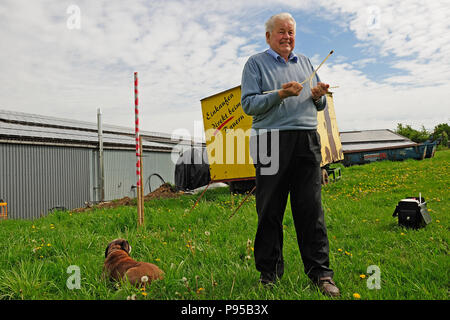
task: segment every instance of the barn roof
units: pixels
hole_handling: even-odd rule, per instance
[[[98,147],[98,131],[97,123],[52,117],[34,114],[30,114],[6,110],[0,110],[0,141],[12,143],[25,143],[80,146],[85,147]],[[135,136],[134,129],[112,125],[102,124],[103,138],[104,148],[135,148]],[[163,133],[141,131],[144,149],[149,150],[170,152],[177,144],[182,143],[188,145],[192,142],[188,140],[172,139],[171,135]]]
[[[406,147],[416,146],[417,144],[409,139],[394,132],[388,129],[380,129],[378,130],[350,131],[346,132],[340,132],[340,137],[344,154],[347,153],[388,149],[407,148]]]

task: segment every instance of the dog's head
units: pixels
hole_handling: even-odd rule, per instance
[[[105,253],[105,259],[112,251],[117,250],[122,250],[129,254],[131,251],[131,246],[126,239],[116,239],[111,242],[110,242],[106,248]]]

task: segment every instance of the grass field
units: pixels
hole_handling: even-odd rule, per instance
[[[254,198],[250,197],[240,210],[229,220],[233,208],[228,188],[207,191],[195,209],[188,212],[199,195],[185,195],[178,198],[153,200],[145,203],[145,228],[136,229],[136,207],[124,206],[112,209],[95,209],[81,213],[55,212],[44,218],[32,221],[0,221],[0,299],[126,299],[135,295],[136,299],[326,299],[309,281],[304,272],[298,248],[290,207],[287,208],[284,220],[284,242],[285,276],[273,289],[267,289],[258,284],[259,273],[255,269],[253,255],[253,242],[257,221]],[[402,162],[379,162],[367,165],[342,168],[342,180],[323,187],[323,202],[328,230],[331,266],[335,272],[335,280],[341,290],[342,299],[436,299],[447,300],[449,296],[449,222],[450,150],[438,151],[434,158],[419,161],[409,160]],[[119,237],[127,238],[133,248],[131,255],[134,259],[155,263],[165,271],[165,279],[154,282],[144,290],[123,283],[116,285],[102,278],[101,273],[106,245],[109,241]],[[426,200],[432,221],[425,229],[411,230],[400,227],[392,214],[398,201],[406,196],[418,196],[420,191]],[[69,289],[65,283],[71,274],[66,271],[71,264],[79,267],[81,278],[80,289]],[[380,269],[380,289],[368,289],[367,282],[371,276],[366,269],[373,264]],[[244,197],[235,195],[235,207]]]

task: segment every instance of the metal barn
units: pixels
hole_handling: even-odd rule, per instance
[[[374,161],[389,160],[402,160],[410,158],[422,160],[426,155],[427,145],[416,143],[407,138],[396,133],[388,129],[382,129],[380,130],[368,130],[360,131],[340,132],[340,135],[344,156],[343,164],[346,166],[369,163]]]
[[[136,159],[134,129],[108,125],[101,125],[101,113],[97,123],[84,122],[10,111],[0,110],[0,199],[7,203],[8,219],[34,219],[45,215],[53,209],[58,208],[72,209],[82,207],[89,203],[119,199],[125,197],[136,198]],[[172,151],[176,152],[181,144],[191,146],[191,141],[177,139],[172,140],[170,135],[165,134],[141,131],[143,143],[143,181],[145,194],[155,190],[164,182],[174,183],[174,171],[176,162],[172,161]]]

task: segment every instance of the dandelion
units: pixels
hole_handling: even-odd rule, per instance
[[[160,261],[160,259],[158,258],[156,258],[155,261]]]
[[[338,248],[338,252],[341,252],[344,251],[340,248]]]
[[[148,282],[149,278],[148,280],[148,276],[145,275],[141,277],[141,282],[145,283]],[[144,289],[145,291],[145,286]]]
[[[406,234],[402,232],[401,231],[400,235],[403,236]]]
[[[32,225],[32,229],[35,229],[36,228],[35,225]]]
[[[359,277],[361,278],[359,279],[365,279],[366,277],[366,275],[365,274],[361,274]]]
[[[440,220],[436,220],[436,223],[440,223]]]
[[[142,292],[140,293],[144,296],[147,296],[147,292]]]
[[[201,292],[202,290],[203,292],[204,288],[200,288],[195,292],[198,294],[202,293]]]
[[[353,296],[355,299],[360,299],[361,298],[360,294],[356,293],[354,293]]]
[[[209,231],[205,231],[205,235],[208,236],[210,236],[210,232]]]
[[[47,247],[51,247],[51,244],[49,243],[47,243]]]

